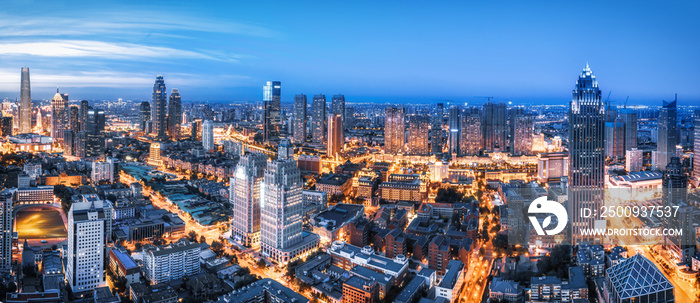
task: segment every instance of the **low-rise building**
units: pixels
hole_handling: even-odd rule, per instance
[[[175,242],[168,245],[158,246],[150,246],[143,249],[143,268],[146,278],[153,284],[157,284],[197,274],[200,272],[200,268],[199,255],[201,251],[201,247],[199,244],[190,242],[183,238]]]

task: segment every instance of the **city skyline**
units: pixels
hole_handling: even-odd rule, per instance
[[[133,4],[107,5],[109,9],[98,10],[91,4],[48,4],[37,8],[15,3],[7,6],[6,16],[0,24],[4,31],[0,57],[6,64],[0,70],[0,97],[18,98],[19,79],[15,70],[23,66],[31,67],[36,99],[50,99],[57,83],[68,93],[78,99],[123,99],[148,100],[149,83],[156,74],[163,74],[170,86],[180,88],[185,101],[261,101],[259,86],[271,78],[286,83],[281,102],[291,103],[295,94],[344,93],[350,102],[427,102],[447,99],[462,103],[481,104],[476,96],[492,96],[497,101],[513,100],[514,104],[532,103],[565,104],[568,98],[565,89],[574,83],[568,72],[589,62],[601,79],[605,79],[612,100],[621,106],[628,95],[635,104],[657,104],[677,93],[684,104],[700,100],[700,91],[692,82],[697,63],[690,59],[698,47],[699,23],[690,14],[698,4],[678,3],[662,7],[621,3],[603,5],[608,9],[579,11],[566,4],[546,4],[522,5],[514,2],[504,7],[454,4],[457,9],[409,5],[392,14],[390,4],[361,4],[348,8],[340,4],[312,6],[309,2],[290,7],[278,2],[279,10],[264,18],[265,8],[254,6],[228,6],[232,14],[223,14],[207,6],[198,6],[196,17],[181,13],[189,6],[183,3],[165,9],[161,17],[145,19],[152,10],[151,6]],[[48,14],[85,15],[82,22],[71,21],[70,16],[54,18],[60,30],[53,30],[42,23],[19,19]],[[598,42],[581,45],[570,34],[578,31],[579,20],[583,20]],[[362,16],[365,21],[334,22],[324,15],[345,8],[350,16]],[[313,8],[322,15],[318,21],[288,21],[296,11],[302,12]],[[644,85],[649,74],[657,75],[654,86]],[[499,22],[484,18],[497,9]],[[217,35],[228,38],[229,42],[218,42]],[[621,8],[625,8],[625,14],[614,14]]]

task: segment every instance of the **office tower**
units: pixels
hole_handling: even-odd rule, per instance
[[[306,95],[302,94],[295,95],[294,108],[294,121],[293,134],[294,142],[298,144],[303,144],[306,139],[307,110],[307,100]]]
[[[599,209],[603,202],[603,198],[605,154],[604,128],[605,124],[605,108],[601,98],[601,91],[598,86],[598,82],[587,64],[580,75],[572,94],[569,112],[569,168],[568,173],[569,195],[568,214],[570,221],[572,240],[594,242],[595,238],[582,236],[581,229],[594,228],[594,221],[600,219],[600,213],[594,213],[594,215],[587,218],[581,215],[581,209]]]
[[[295,161],[291,159],[285,160],[276,160],[268,163],[264,173],[264,178],[260,186],[261,232],[261,250],[263,254],[281,264],[285,264],[316,247],[320,238],[316,235],[303,236],[302,231],[302,218],[303,214],[302,195],[302,182],[300,172]]]
[[[75,156],[75,132],[71,129],[67,129],[63,131],[65,132],[64,133],[63,154],[67,156]]]
[[[409,117],[408,140],[408,150],[410,154],[417,155],[427,155],[430,153],[429,142],[429,136],[430,124],[428,116],[414,116]]]
[[[613,159],[620,159],[625,156],[624,145],[625,141],[624,134],[624,125],[622,121],[615,119],[615,121],[605,123],[605,151],[606,157]]]
[[[87,125],[87,113],[89,108],[90,108],[89,104],[87,100],[83,100],[80,102],[79,115],[80,127],[79,131],[86,131]]]
[[[80,131],[75,134],[75,139],[73,155],[77,157],[82,158],[86,157],[87,132],[85,131]]]
[[[156,246],[149,245],[144,248],[143,257],[143,267],[144,275],[151,285],[170,282],[171,281],[181,279],[185,277],[199,274],[201,266],[199,257],[201,252],[201,246],[197,243],[192,243],[184,237],[177,241],[166,245]]]
[[[630,150],[637,147],[637,112],[633,109],[624,108],[619,110],[619,119],[623,122],[624,132],[624,150]]]
[[[232,236],[246,246],[257,246],[260,241],[260,183],[263,179],[263,174],[267,164],[267,155],[260,153],[250,153],[241,156],[239,161],[236,167],[234,177],[230,178],[230,200],[233,207],[234,214],[231,226]]]
[[[290,140],[286,138],[285,138],[281,140],[278,148],[277,159],[280,160],[292,159],[294,154],[294,146],[292,145]]]
[[[312,141],[317,144],[322,144],[325,142],[326,120],[326,100],[325,95],[314,95],[312,103]]]
[[[482,118],[483,138],[484,142],[483,147],[486,151],[492,151],[499,150],[504,151],[506,147],[506,130],[507,112],[505,103],[494,103],[489,101],[483,105]]]
[[[668,102],[663,100],[663,106],[659,114],[658,121],[658,141],[657,146],[658,158],[656,169],[663,171],[668,164],[671,157],[675,155],[676,147],[678,143],[677,114],[677,97],[674,101]]]
[[[385,110],[385,124],[384,131],[385,149],[385,153],[398,153],[402,151],[405,143],[405,107],[387,106]]]
[[[444,132],[442,126],[443,123],[444,107],[443,103],[437,103],[436,109],[434,113],[431,117],[431,153],[441,153],[443,146],[443,138]]]
[[[28,67],[23,67],[21,70],[21,83],[20,106],[19,129],[20,134],[28,133],[32,133],[32,106],[31,97],[30,76]]]
[[[201,141],[202,137],[202,123],[201,119],[197,119],[197,120],[192,121],[191,132],[191,140],[194,141]]]
[[[448,125],[449,129],[448,140],[449,154],[452,156],[456,156],[460,154],[460,141],[461,133],[460,135],[461,127],[461,111],[460,107],[454,105],[449,108],[449,118]]]
[[[205,120],[202,124],[202,141],[205,152],[211,150],[215,148],[213,132],[214,132],[214,126],[212,121],[210,120]]]
[[[465,156],[471,156],[478,155],[481,149],[483,140],[482,138],[481,125],[481,116],[477,108],[468,108],[462,114],[461,121],[459,154]]]
[[[642,170],[643,166],[643,151],[636,148],[633,148],[626,151],[625,159],[626,169],[629,172],[638,172]]]
[[[91,108],[87,110],[86,138],[85,149],[85,157],[99,157],[104,154],[105,144],[105,115],[104,110]]]
[[[664,172],[662,179],[662,207],[670,209],[677,209],[673,216],[663,217],[662,219],[668,228],[683,231],[679,234],[665,236],[665,245],[678,256],[678,263],[690,264],[691,257],[695,255],[695,229],[693,226],[694,219],[693,208],[689,203],[688,198],[688,177],[681,162],[679,157],[672,156]]]
[[[338,158],[341,151],[344,140],[342,124],[342,116],[339,114],[328,115],[328,130],[327,153],[328,158]]]
[[[58,142],[62,144],[63,140],[64,131],[67,127],[68,123],[68,119],[67,110],[68,99],[67,95],[61,95],[57,88],[57,92],[51,101],[52,112],[51,133],[51,137],[53,138],[54,142]]]
[[[264,87],[263,104],[264,109],[263,126],[263,132],[264,140],[267,141],[271,140],[278,136],[281,124],[281,83],[278,81],[268,81]]]
[[[152,131],[156,136],[158,140],[166,140],[168,139],[166,131],[167,127],[166,114],[167,116],[167,93],[165,83],[162,75],[157,75],[154,85],[152,99],[153,104],[151,117],[152,119]]]
[[[6,189],[0,192],[0,227],[2,228],[0,231],[0,272],[5,273],[10,273],[11,269],[12,257],[13,222],[13,199],[16,189]]]
[[[355,121],[354,116],[355,112],[353,107],[346,107],[345,112],[346,116],[345,121],[345,129],[349,130],[353,130],[355,126]]]
[[[346,129],[346,116],[345,99],[344,95],[340,94],[336,95],[335,94],[332,98],[331,111],[331,115],[341,115],[341,129],[344,130]]]
[[[693,162],[694,160],[693,167],[693,175],[696,188],[700,186],[700,109],[696,109],[694,112],[694,143]]]
[[[182,114],[181,97],[177,88],[173,88],[171,92],[169,101],[168,114],[168,133],[171,139],[176,140],[180,139],[181,131]]]
[[[527,155],[531,154],[533,141],[534,123],[533,117],[530,113],[526,113],[523,108],[515,108],[511,110],[510,121],[511,136],[510,137],[510,151],[512,155]]]
[[[74,202],[71,206],[68,215],[68,242],[66,256],[67,261],[66,270],[66,278],[71,289],[75,293],[90,291],[104,283],[104,258],[106,239],[106,231],[110,228],[108,218],[112,215],[102,200],[97,199],[87,202]]]
[[[68,129],[72,130],[72,131],[76,132],[80,130],[80,124],[79,107],[74,105],[70,106],[69,105],[68,114],[69,119],[68,117],[69,124]]]
[[[142,101],[139,107],[140,112],[139,118],[139,122],[140,130],[146,132],[148,135],[149,131],[150,130],[147,130],[148,123],[151,119],[151,107],[149,102],[147,101]]]
[[[157,142],[155,142],[150,144],[149,149],[149,153],[148,164],[154,166],[160,166],[162,165],[161,152],[161,144]]]
[[[0,116],[0,135],[3,136],[9,136],[13,135],[13,117],[9,116]]]

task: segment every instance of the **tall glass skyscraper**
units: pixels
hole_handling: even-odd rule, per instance
[[[263,132],[264,140],[267,141],[271,140],[279,136],[279,131],[281,124],[280,116],[281,108],[281,82],[277,81],[268,81],[264,87],[263,96],[264,115],[263,120]]]
[[[240,157],[240,159],[236,167],[234,177],[230,178],[230,200],[233,207],[234,214],[231,227],[233,237],[247,246],[254,246],[259,244],[260,238],[260,184],[263,179],[263,172],[267,165],[267,155],[259,153],[250,153]]]
[[[140,105],[140,120],[139,122],[141,131],[148,132],[146,133],[150,132],[149,126],[151,119],[151,107],[149,102],[147,101],[143,101]]]
[[[449,119],[448,123],[449,139],[449,152],[450,156],[456,156],[460,154],[460,144],[461,122],[461,107],[454,105],[449,108]]]
[[[182,112],[181,97],[177,88],[173,88],[170,95],[168,111],[168,133],[171,139],[177,140],[180,138],[182,118]]]
[[[52,111],[51,135],[55,142],[62,142],[64,138],[64,130],[67,129],[68,123],[68,115],[67,111],[68,97],[69,96],[60,94],[57,88],[57,92],[51,101]]]
[[[442,127],[443,123],[444,107],[444,103],[438,103],[434,114],[431,118],[431,153],[441,153],[443,146],[443,134],[444,132]]]
[[[504,151],[506,148],[506,130],[507,112],[505,103],[498,103],[488,102],[483,105],[482,118],[483,139],[484,141],[483,148],[487,151],[493,151],[497,149]]]
[[[345,100],[344,95],[340,94],[336,95],[334,95],[332,99],[331,110],[331,114],[334,115],[341,115],[341,119],[342,127],[343,131],[346,127],[346,121],[345,104]]]
[[[295,95],[294,108],[294,121],[293,136],[295,143],[300,144],[304,143],[306,139],[307,110],[307,99],[306,95],[302,94]]]
[[[158,75],[156,78],[153,89],[153,95],[152,99],[153,105],[152,111],[153,111],[151,116],[153,121],[152,125],[153,129],[152,132],[156,134],[158,140],[166,140],[168,139],[166,131],[167,127],[167,123],[166,119],[167,115],[167,93],[165,83],[162,75]]]
[[[659,114],[658,123],[658,132],[657,155],[656,169],[662,171],[666,169],[671,157],[675,156],[676,146],[679,142],[678,138],[677,119],[677,99],[673,99],[675,100],[670,102],[666,101],[663,101],[663,106]]]
[[[598,86],[598,82],[587,64],[580,75],[572,94],[569,112],[569,170],[568,174],[569,194],[568,214],[570,219],[572,243],[576,243],[580,241],[599,242],[599,240],[591,236],[583,236],[581,230],[587,228],[592,229],[596,220],[600,219],[600,211],[586,218],[581,213],[581,209],[599,210],[603,202],[603,195],[605,167],[605,107],[601,97],[601,91]]]
[[[26,133],[30,133],[32,128],[32,107],[31,96],[30,79],[29,68],[24,66],[21,70],[21,83],[20,102],[19,133],[22,134]]]
[[[323,144],[325,141],[325,134],[326,112],[326,100],[325,95],[314,95],[312,103],[312,138],[314,143],[319,144]]]

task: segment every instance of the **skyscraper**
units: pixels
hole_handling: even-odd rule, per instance
[[[23,67],[21,70],[20,113],[19,128],[19,133],[22,134],[27,133],[31,133],[32,129],[32,106],[31,97],[30,76],[28,67]]]
[[[270,161],[264,172],[264,179],[260,186],[261,232],[261,250],[263,254],[281,264],[285,264],[297,258],[302,254],[310,251],[318,245],[319,236],[311,234],[305,237],[302,233],[302,218],[303,214],[302,193],[302,181],[300,171],[295,160],[291,159]]]
[[[344,95],[340,94],[336,95],[334,95],[332,99],[331,110],[331,114],[334,115],[341,115],[341,127],[344,131],[346,128],[346,116],[345,99]]]
[[[581,216],[581,209],[600,209],[603,200],[605,153],[604,129],[605,125],[605,108],[601,98],[601,91],[598,86],[598,82],[587,64],[580,75],[572,94],[569,112],[569,168],[568,173],[569,195],[568,212],[571,224],[571,236],[573,241],[584,241],[595,242],[596,238],[582,236],[581,229],[594,228],[594,222],[600,219],[600,212],[588,217]]]
[[[328,133],[327,152],[327,156],[331,158],[337,158],[342,150],[343,139],[342,116],[339,114],[328,115]]]
[[[385,149],[385,153],[398,153],[402,151],[405,144],[405,107],[387,106],[385,110],[385,124],[384,131]]]
[[[181,97],[177,88],[173,88],[171,92],[169,101],[168,114],[168,133],[171,139],[176,140],[180,139],[181,131],[182,114]]]
[[[71,129],[67,129],[63,131],[65,132],[64,133],[63,154],[67,156],[75,156],[75,132]]]
[[[87,110],[86,140],[85,147],[85,156],[90,158],[103,156],[105,147],[105,115],[104,110],[91,108]]]
[[[89,103],[87,100],[83,100],[80,102],[79,115],[80,127],[79,131],[86,131],[87,125],[87,114],[89,107],[90,109]]]
[[[51,101],[52,111],[51,136],[54,140],[54,142],[58,142],[62,144],[64,136],[64,131],[67,127],[68,123],[68,119],[67,110],[68,99],[67,95],[61,95],[57,88],[57,92]]]
[[[533,116],[522,109],[524,108],[516,108],[511,111],[510,119],[511,125],[510,124],[511,129],[510,146],[512,155],[527,155],[531,154],[532,150],[534,126]]]
[[[355,126],[355,118],[354,116],[355,112],[354,107],[346,107],[345,112],[346,116],[345,123],[345,129],[349,130],[353,130]]]
[[[417,155],[427,155],[430,153],[429,142],[429,136],[430,124],[428,116],[414,115],[409,117],[408,140],[408,150],[410,154]]]
[[[140,129],[148,134],[150,131],[150,129],[148,129],[149,122],[151,121],[151,107],[149,102],[147,101],[143,101],[140,105]]]
[[[90,291],[104,283],[104,256],[106,240],[105,233],[108,228],[108,216],[112,215],[105,210],[103,201],[98,199],[88,202],[73,202],[67,215],[68,219],[68,242],[66,272],[66,279],[72,290],[75,293]]]
[[[294,142],[298,144],[304,143],[306,139],[307,111],[307,99],[306,95],[302,94],[295,95],[294,108],[294,121],[293,134]]]
[[[168,139],[166,131],[167,127],[167,123],[166,119],[167,115],[167,93],[165,83],[162,75],[158,75],[156,78],[153,89],[153,94],[152,101],[154,105],[152,111],[152,131],[156,136],[158,140],[166,140]]]
[[[69,107],[68,111],[69,129],[75,132],[80,131],[80,124],[79,107],[74,105],[73,105]]]
[[[459,153],[463,156],[471,156],[478,155],[481,149],[482,144],[481,117],[478,108],[468,108],[462,113],[460,134]]]
[[[312,102],[312,141],[317,144],[323,144],[325,141],[326,105],[326,100],[325,95],[315,95]]]
[[[675,155],[676,150],[676,146],[679,142],[678,138],[677,119],[677,98],[670,102],[663,101],[663,106],[659,114],[658,122],[657,165],[656,169],[661,171],[665,170],[671,157]]]
[[[0,116],[0,136],[9,136],[13,135],[13,117],[11,116]]]
[[[452,156],[456,156],[460,154],[460,149],[461,115],[461,110],[459,106],[454,105],[449,108],[449,116],[448,125],[449,129],[448,140],[449,154]]]
[[[207,151],[211,150],[215,148],[213,133],[213,122],[210,120],[205,120],[202,124],[202,143],[205,151]]]
[[[486,151],[493,151],[497,149],[504,151],[506,147],[506,130],[507,112],[505,103],[498,103],[488,102],[483,105],[482,118],[483,138],[484,142],[483,147]]]
[[[442,127],[443,123],[444,107],[444,103],[438,103],[435,110],[434,115],[431,116],[431,153],[441,153],[443,146],[443,138],[444,132]]]
[[[0,268],[0,272],[7,273],[11,272],[12,255],[13,221],[13,200],[15,189],[6,189],[0,192]]]
[[[625,142],[624,133],[624,123],[616,118],[614,121],[605,123],[605,131],[606,157],[613,159],[620,159],[625,156],[624,146]]]
[[[664,171],[662,182],[662,207],[670,209],[677,208],[677,212],[672,216],[662,218],[665,222],[667,228],[682,230],[682,234],[665,236],[665,243],[679,258],[679,263],[683,263],[690,264],[691,258],[695,253],[695,229],[693,226],[694,219],[693,208],[688,202],[688,178],[679,157],[670,157],[669,163]]]
[[[268,141],[273,139],[279,135],[279,131],[281,124],[280,116],[281,112],[281,83],[278,81],[268,81],[264,87],[263,104],[264,109],[263,128],[264,141]]]
[[[241,156],[239,161],[236,167],[234,177],[230,178],[230,200],[233,206],[234,213],[231,228],[233,237],[247,246],[254,246],[259,244],[260,240],[260,183],[263,179],[263,174],[267,164],[267,155],[260,153],[251,153]]]
[[[624,131],[624,151],[630,150],[637,147],[637,112],[633,109],[624,108],[619,111],[619,115],[620,119],[623,123]]]
[[[696,109],[694,112],[694,125],[696,125],[694,129],[694,143],[693,162],[694,160],[693,167],[693,173],[695,185],[696,187],[700,186],[700,109]]]

